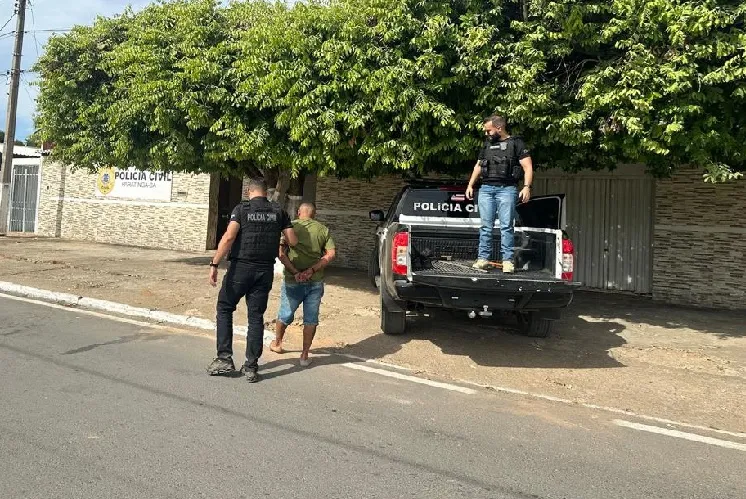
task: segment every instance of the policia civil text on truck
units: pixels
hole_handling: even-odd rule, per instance
[[[233,210],[227,230],[220,242],[210,266],[209,282],[214,287],[217,283],[217,272],[220,261],[227,255],[230,263],[222,284],[217,303],[217,356],[207,369],[209,375],[228,375],[236,370],[232,359],[233,315],[240,300],[245,297],[248,311],[248,323],[245,364],[240,369],[250,383],[259,382],[258,361],[263,352],[264,320],[269,294],[273,285],[274,267],[282,234],[290,247],[298,244],[289,215],[277,204],[267,200],[267,184],[262,180],[251,180],[248,187],[249,200],[241,203]]]
[[[514,225],[517,199],[524,203],[530,201],[533,178],[533,166],[529,151],[522,139],[509,134],[505,118],[495,115],[486,119],[483,123],[486,140],[479,155],[479,159],[474,168],[466,190],[467,199],[473,199],[475,185],[480,178],[482,184],[479,190],[477,202],[481,221],[477,260],[472,267],[482,270],[492,267],[493,230],[496,218],[499,219],[501,235],[501,266],[504,273],[514,273]],[[522,178],[524,184],[519,193],[518,186]]]

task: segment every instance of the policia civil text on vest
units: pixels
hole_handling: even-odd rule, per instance
[[[209,375],[228,375],[236,370],[232,359],[233,315],[240,300],[245,297],[248,313],[248,324],[246,350],[246,359],[241,371],[249,382],[259,381],[258,361],[263,352],[264,316],[273,282],[275,261],[279,253],[280,238],[284,234],[286,243],[294,247],[297,243],[297,238],[292,228],[290,217],[277,203],[270,202],[267,198],[267,187],[263,180],[252,180],[249,185],[248,194],[249,200],[243,202],[234,209],[226,232],[219,244],[210,266],[210,285],[217,286],[217,271],[220,261],[228,255],[229,265],[224,277],[217,304],[217,356],[207,369]]]

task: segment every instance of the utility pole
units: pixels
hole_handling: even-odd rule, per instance
[[[2,162],[2,190],[0,200],[0,235],[5,235],[8,230],[8,224],[10,205],[10,191],[12,176],[13,150],[16,130],[16,116],[21,70],[21,61],[25,27],[25,17],[27,0],[17,0],[17,23],[15,35],[15,41],[10,79],[10,87],[7,112],[4,144]]]

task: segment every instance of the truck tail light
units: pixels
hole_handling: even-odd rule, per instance
[[[392,249],[392,270],[393,274],[402,275],[408,275],[408,256],[409,234],[408,232],[399,232],[394,235]]]
[[[573,281],[574,271],[574,246],[571,240],[567,238],[563,238],[562,243],[562,279],[568,281]]]

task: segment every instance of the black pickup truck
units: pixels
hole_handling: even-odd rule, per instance
[[[379,224],[369,267],[370,279],[380,291],[381,307],[381,327],[384,333],[393,335],[405,333],[407,314],[429,308],[439,308],[466,311],[470,318],[491,316],[495,313],[512,313],[516,315],[523,331],[531,337],[548,337],[554,321],[560,318],[561,311],[571,303],[574,290],[580,284],[573,281],[574,247],[563,229],[565,221],[564,195],[535,197],[531,201],[518,205],[515,232],[515,274],[503,274],[499,268],[492,270],[475,270],[470,265],[476,260],[480,222],[476,201],[466,200],[465,186],[440,183],[412,183],[401,190],[386,213],[380,210],[370,211],[370,218]],[[497,222],[494,229],[493,255],[499,255],[500,231]]]

